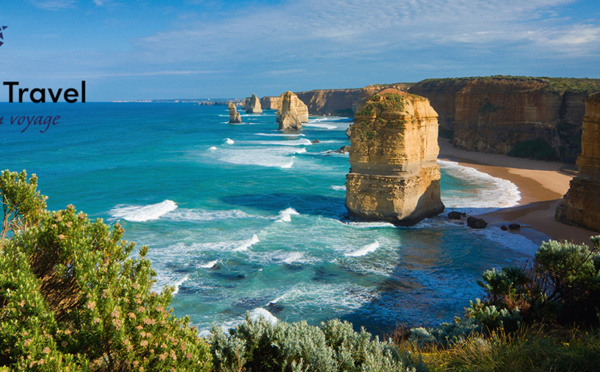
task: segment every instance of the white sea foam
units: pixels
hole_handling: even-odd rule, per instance
[[[348,222],[343,222],[344,225],[350,226],[356,228],[380,228],[384,227],[395,228],[397,227],[393,224],[388,222],[365,222],[352,221]]]
[[[201,268],[210,269],[214,267],[218,262],[218,260],[214,260],[202,265],[200,265]]]
[[[295,134],[277,133],[256,133],[254,134],[259,136],[276,137],[296,137],[300,136],[303,137],[306,135],[304,134],[299,133]]]
[[[224,149],[218,153],[219,160],[232,164],[245,165],[254,165],[268,167],[291,168],[294,164],[295,157],[293,155],[306,152],[306,148],[298,148],[290,146],[262,147],[262,146],[257,147],[231,148]]]
[[[230,219],[258,218],[258,216],[250,215],[240,210],[211,211],[207,211],[199,209],[184,209],[180,208],[164,217],[174,221],[198,221],[202,222],[209,221],[218,221]]]
[[[208,149],[212,151],[213,151],[217,150],[217,147],[213,146]]]
[[[503,231],[496,227],[487,227],[489,228],[478,230],[480,229],[470,229],[470,233],[477,235],[497,243],[510,249],[524,254],[530,257],[534,256],[539,246],[524,236],[523,235],[511,233],[507,231]]]
[[[290,146],[303,146],[312,145],[312,143],[309,139],[303,138],[299,139],[283,141],[247,141],[239,142],[244,144],[259,145],[267,145]]]
[[[260,319],[261,317],[273,325],[274,325],[278,322],[278,318],[276,317],[267,310],[263,308],[256,308],[250,311],[250,317],[252,321],[256,321]]]
[[[369,253],[373,252],[379,248],[380,247],[380,243],[378,241],[374,241],[376,242],[364,246],[357,250],[352,252],[345,253],[345,256],[352,257],[359,257],[367,255]]]
[[[455,191],[450,194],[446,193],[442,193],[442,200],[447,208],[469,209],[466,213],[473,214],[485,213],[494,209],[511,207],[517,205],[521,198],[520,192],[515,184],[507,180],[495,177],[479,171],[473,168],[462,166],[455,162],[442,160],[437,160],[440,167],[448,174],[456,178],[464,180],[477,187],[463,191]]]
[[[304,255],[302,252],[290,252],[282,261],[287,264],[291,264],[298,261],[302,259]]]
[[[252,238],[242,241],[237,247],[232,250],[236,252],[245,251],[246,251],[252,246],[260,241],[257,235],[255,233],[252,237]]]
[[[235,143],[232,139],[228,138],[227,138],[224,140],[227,144],[232,145]]]
[[[338,126],[334,125],[325,124],[315,123],[305,123],[307,124],[303,124],[303,126],[310,127],[321,128],[329,130],[338,129]]]
[[[288,208],[279,212],[279,218],[275,221],[278,222],[291,222],[291,216],[294,215],[299,215],[299,214],[295,209],[291,208]]]
[[[285,295],[280,296],[273,300],[268,302],[266,305],[267,306],[272,304],[276,304],[277,303],[285,297],[287,295],[283,294]]]
[[[346,191],[346,187],[345,185],[339,186],[341,185],[333,185],[332,184],[331,189],[341,191]]]
[[[334,123],[347,124],[351,123],[351,120],[347,117],[333,116],[329,116],[331,117],[318,117],[309,119],[309,123],[327,122]]]
[[[169,284],[175,288],[171,294],[174,295],[178,293],[179,292],[179,288],[182,284],[188,280],[189,280],[189,277],[190,276],[186,275],[184,277],[177,281],[171,284]]]
[[[110,211],[111,214],[114,218],[123,219],[134,222],[143,222],[160,218],[162,216],[178,208],[177,205],[173,200],[164,200],[163,202],[144,206],[117,206]]]

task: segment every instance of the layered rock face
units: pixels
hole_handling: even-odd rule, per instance
[[[229,123],[235,124],[243,122],[241,120],[241,116],[239,112],[237,112],[236,106],[232,103],[230,102],[228,105],[230,119]]]
[[[278,105],[280,98],[279,96],[274,97],[272,96],[265,96],[260,99],[260,103],[262,108],[265,109],[276,110],[278,109]]]
[[[580,171],[578,175],[571,181],[569,190],[557,208],[556,213],[556,221],[572,225],[580,226],[600,232],[600,92],[585,100],[585,114],[583,122],[582,151],[577,161]]]
[[[303,123],[308,123],[308,108],[293,92],[287,91],[281,95],[278,105],[277,117],[276,119],[279,124],[279,130],[301,130]]]
[[[408,87],[404,84],[389,84],[387,85],[371,85],[363,88],[349,89],[330,89],[322,90],[322,89],[296,93],[301,100],[306,104],[310,113],[314,115],[325,116],[353,116],[357,109],[370,97],[382,90],[388,88],[392,88],[405,91]]]
[[[410,87],[408,92],[427,97],[439,115],[440,131],[442,136],[452,138],[454,145],[467,150],[537,158],[541,160],[560,160],[564,162],[574,163],[580,151],[581,126],[584,113],[584,100],[591,92],[600,88],[600,81],[595,79],[530,78],[521,77],[483,77],[479,78],[435,79],[420,82]]]
[[[410,225],[443,212],[444,206],[440,197],[440,170],[436,162],[439,151],[437,114],[425,98],[390,89],[386,89],[369,99],[356,113],[351,132],[350,160],[351,170],[346,179],[346,206],[350,214],[364,220],[382,220],[401,225]]]
[[[261,106],[260,102],[257,96],[253,93],[251,97],[247,98],[244,102],[244,108],[248,114],[259,114],[263,112]]]

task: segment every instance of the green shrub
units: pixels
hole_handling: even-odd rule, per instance
[[[383,94],[378,94],[371,97],[358,109],[356,115],[365,115],[370,116],[375,114],[379,115],[385,111],[404,111],[405,105],[405,98],[403,95],[396,93],[385,93]]]
[[[206,371],[212,366],[208,345],[197,337],[197,329],[189,327],[187,318],[177,319],[168,307],[171,300],[170,288],[166,288],[159,294],[150,291],[155,274],[146,258],[147,246],[139,250],[140,259],[129,258],[135,245],[121,240],[124,230],[116,223],[111,229],[100,220],[93,222],[70,205],[65,210],[50,212],[45,209],[44,199],[36,190],[36,177],[32,176],[28,183],[25,172],[19,174],[3,171],[0,180],[0,189],[3,207],[3,237],[0,244],[0,366],[20,370],[45,370],[49,371],[86,370],[112,371],[117,370],[183,370]]]
[[[279,322],[274,325],[263,319],[253,321],[248,314],[246,321],[230,331],[230,335],[225,335],[219,327],[214,326],[209,340],[213,354],[216,371],[320,371],[408,371],[425,370],[424,365],[418,361],[412,364],[411,355],[400,355],[392,342],[382,342],[377,338],[373,339],[367,331],[355,332],[350,323],[332,320],[319,326],[309,326],[306,322],[292,323]]]
[[[482,324],[492,329],[501,328],[508,330],[516,328],[521,320],[529,324],[542,321],[551,321],[566,324],[578,323],[595,325],[599,324],[600,296],[600,236],[591,238],[594,246],[591,250],[587,245],[577,245],[572,243],[551,241],[543,243],[536,254],[534,261],[525,268],[504,268],[500,271],[492,270],[486,271],[478,283],[485,290],[486,296],[483,301],[477,300],[467,311],[468,316],[476,319]]]

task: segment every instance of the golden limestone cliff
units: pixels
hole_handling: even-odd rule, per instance
[[[277,96],[265,96],[260,99],[260,104],[263,109],[276,110],[278,109],[278,103],[281,97]]]
[[[444,206],[440,197],[440,170],[436,162],[439,151],[437,114],[431,106],[426,98],[391,89],[386,89],[369,99],[357,112],[350,133],[350,159],[351,169],[346,178],[346,206],[350,214],[364,220],[382,220],[401,225],[410,225],[443,212]]]
[[[279,123],[279,130],[301,130],[303,123],[308,123],[308,108],[293,92],[289,91],[282,94],[278,102],[278,108],[276,121]]]
[[[583,127],[581,147],[582,151],[576,162],[580,170],[578,176],[571,181],[570,188],[557,208],[556,219],[560,222],[572,225],[580,226],[600,232],[600,92],[587,98],[585,102],[585,115],[583,121]]]

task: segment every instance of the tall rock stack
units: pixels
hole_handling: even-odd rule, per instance
[[[439,153],[437,113],[433,109],[426,98],[391,89],[386,89],[371,98],[357,111],[351,131],[350,163],[352,168],[346,178],[346,206],[350,214],[364,220],[381,220],[400,225],[412,225],[425,218],[435,216],[445,209],[440,197],[440,171],[436,161]]]
[[[232,103],[230,102],[228,105],[230,119],[229,123],[233,124],[237,124],[242,122],[240,113],[237,111],[236,106]]]
[[[279,123],[279,130],[301,130],[303,123],[308,123],[308,108],[293,92],[289,91],[282,94],[278,102],[278,108],[276,121]]]
[[[251,114],[260,114],[263,112],[261,106],[260,101],[257,96],[253,93],[251,97],[250,97],[246,107],[245,106],[246,112],[246,113]]]
[[[567,224],[579,226],[600,232],[600,92],[587,98],[585,102],[585,115],[583,120],[582,139],[581,143],[582,151],[576,162],[580,170],[578,176],[571,181],[570,188],[557,208],[556,213],[557,221]]]

